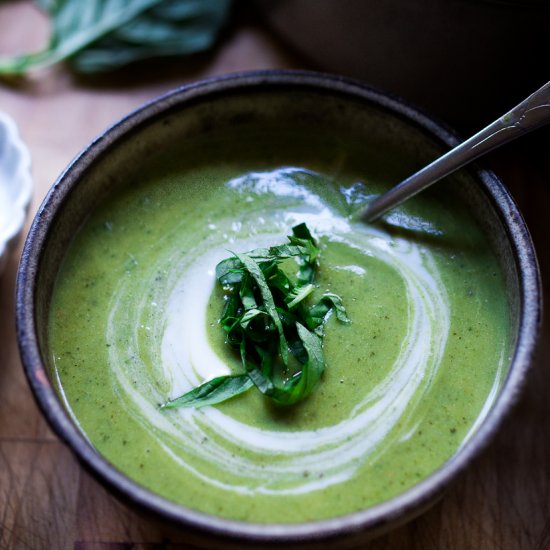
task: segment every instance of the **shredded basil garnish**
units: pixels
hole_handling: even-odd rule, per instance
[[[244,392],[254,385],[266,396],[283,405],[291,405],[308,397],[316,387],[325,368],[322,341],[325,324],[333,310],[338,321],[344,323],[350,322],[340,296],[326,292],[317,303],[311,304],[309,299],[316,288],[314,278],[320,251],[307,226],[303,223],[292,228],[288,244],[259,249],[246,253],[237,254],[220,262],[216,268],[216,276],[225,293],[225,304],[219,324],[226,333],[226,343],[240,353],[244,373],[218,377],[165,404],[161,408],[198,407],[219,403]],[[290,257],[298,264],[298,271],[294,281],[289,278],[279,265]]]

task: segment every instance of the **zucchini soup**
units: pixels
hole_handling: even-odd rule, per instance
[[[59,392],[72,418],[94,447],[129,478],[170,500],[215,516],[258,523],[293,523],[336,517],[381,503],[407,490],[441,467],[470,439],[490,409],[510,364],[510,321],[504,275],[486,237],[452,187],[452,180],[416,197],[375,225],[366,225],[353,217],[367,201],[418,167],[413,155],[355,139],[352,134],[283,128],[256,129],[247,126],[231,131],[223,128],[182,144],[175,144],[144,159],[122,187],[101,200],[72,239],[58,274],[50,306],[49,343],[50,360]],[[320,251],[311,303],[327,292],[339,295],[351,322],[342,324],[330,313],[324,329],[323,350],[326,369],[310,396],[291,406],[277,405],[253,388],[216,406],[163,409],[160,405],[215,377],[244,372],[240,356],[227,344],[220,322],[225,296],[215,277],[216,264],[228,256],[283,243],[296,225],[306,222]]]

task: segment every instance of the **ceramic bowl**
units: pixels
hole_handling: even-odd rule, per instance
[[[514,349],[509,371],[491,410],[472,438],[443,466],[409,490],[382,504],[338,518],[292,525],[258,524],[227,520],[200,513],[169,501],[141,487],[115,468],[97,452],[71,419],[55,386],[49,363],[48,338],[48,318],[53,286],[67,246],[87,214],[100,200],[119,186],[131,171],[139,170],[140,163],[175,140],[186,141],[221,128],[271,127],[281,123],[305,127],[313,132],[321,127],[368,134],[382,143],[401,148],[416,156],[419,166],[457,143],[457,137],[446,128],[402,102],[361,84],[334,76],[295,72],[261,72],[224,77],[187,86],[153,101],[124,118],[86,147],[59,178],[45,199],[35,218],[24,248],[17,284],[17,330],[21,356],[28,379],[41,409],[53,428],[88,469],[106,486],[126,501],[186,531],[190,542],[211,547],[233,548],[283,546],[287,548],[333,548],[355,544],[398,525],[420,513],[433,503],[488,442],[515,401],[531,362],[540,320],[540,284],[536,258],[528,231],[513,201],[501,182],[491,172],[478,168],[466,169],[459,178],[459,193],[488,235],[505,275],[511,318],[510,331]]]
[[[0,274],[5,267],[9,254],[16,245],[24,225],[28,206],[31,198],[32,188],[32,182],[30,168],[30,154],[20,138],[15,124],[12,119],[4,113],[0,113]]]

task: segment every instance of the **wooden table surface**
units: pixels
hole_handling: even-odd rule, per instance
[[[137,515],[112,497],[82,469],[70,452],[49,429],[36,406],[23,373],[18,355],[14,325],[14,289],[19,250],[11,259],[0,280],[0,549],[66,549],[85,550],[189,548],[184,537]],[[543,328],[540,351],[523,396],[494,441],[450,489],[440,503],[418,519],[366,545],[364,549],[550,549],[550,352],[550,331],[547,323]],[[78,79],[61,67],[36,76],[24,86],[15,88],[0,84],[0,109],[14,118],[32,154],[35,189],[31,215],[59,173],[87,142],[121,116],[145,101],[179,85],[208,76],[249,69],[309,67],[285,49],[277,40],[252,22],[240,19],[218,48],[206,55],[167,63],[149,63],[138,71],[125,71],[113,78]],[[538,250],[546,291],[550,284],[550,133],[544,130],[539,135],[509,147],[488,161],[510,188],[526,217]],[[26,2],[0,2],[0,54],[13,53],[40,46],[47,36],[47,22]]]

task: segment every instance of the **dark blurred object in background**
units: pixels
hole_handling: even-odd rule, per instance
[[[550,0],[253,0],[269,25],[288,43],[321,69],[359,78],[412,102],[466,133],[477,130],[505,112],[549,80],[548,62],[550,50],[549,30],[550,16]]]

